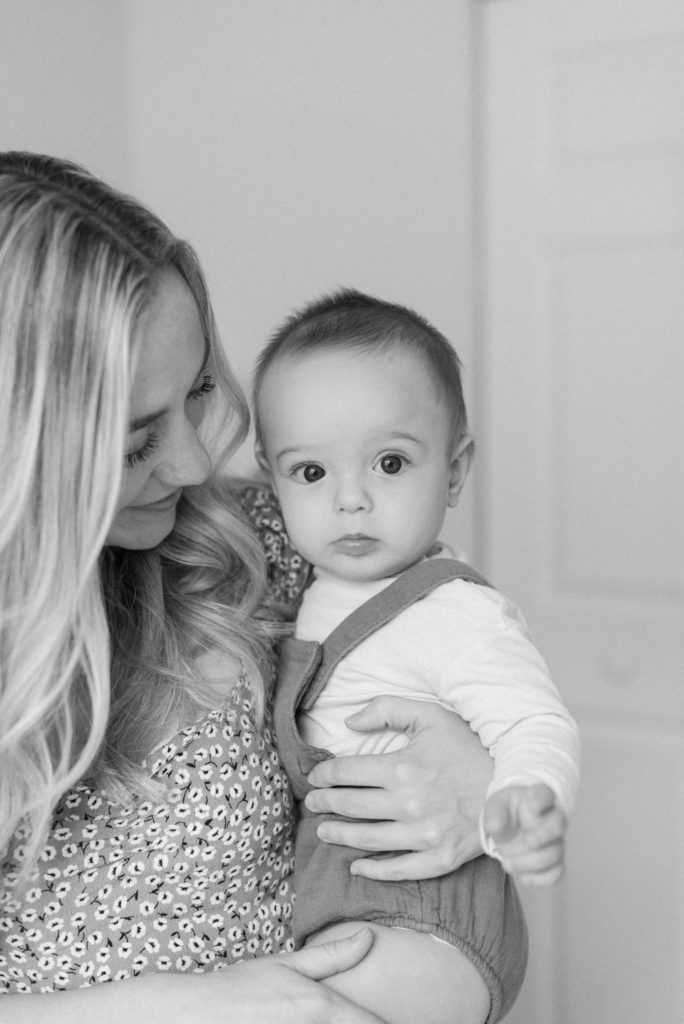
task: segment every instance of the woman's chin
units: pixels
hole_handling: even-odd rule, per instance
[[[163,511],[149,511],[145,509],[124,509],[117,516],[107,537],[107,546],[118,547],[130,550],[149,550],[161,543],[173,530],[176,518],[176,507]]]

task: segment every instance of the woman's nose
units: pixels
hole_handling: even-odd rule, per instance
[[[174,487],[181,487],[201,484],[209,475],[211,468],[211,459],[198,434],[196,426],[186,417],[169,440],[169,446],[157,465],[156,476]]]

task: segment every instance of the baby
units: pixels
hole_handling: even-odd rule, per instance
[[[273,482],[292,545],[315,569],[298,613],[294,640],[285,642],[275,711],[279,745],[299,799],[307,793],[306,774],[323,756],[393,751],[407,742],[403,731],[354,732],[345,722],[376,696],[390,694],[446,705],[468,721],[494,758],[494,774],[480,822],[484,849],[525,882],[554,882],[562,872],[563,842],[548,843],[550,821],[563,831],[574,803],[578,780],[579,743],[576,726],[561,700],[515,606],[442,546],[438,539],[447,508],[456,505],[471,463],[474,445],[468,429],[458,358],[444,336],[412,310],[347,290],[313,303],[287,320],[260,357],[255,380],[257,456]],[[450,943],[478,967],[490,991],[490,1021],[506,1009],[506,961],[520,916],[515,891],[491,857],[482,857],[444,878],[418,883],[373,882],[350,874],[349,865],[359,854],[317,840],[318,819],[304,810],[298,837],[298,870],[295,927],[302,939],[342,920],[368,920],[429,933]],[[492,936],[498,931],[502,947],[492,954]],[[491,899],[498,884],[501,901]]]

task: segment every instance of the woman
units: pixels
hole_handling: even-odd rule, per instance
[[[263,554],[235,496],[216,474],[246,433],[248,410],[222,354],[203,279],[193,253],[153,215],[73,165],[42,156],[9,153],[0,156],[0,437],[3,486],[0,496],[0,849],[4,854],[0,912],[0,991],[44,993],[42,999],[2,1001],[6,1021],[61,1020],[88,1012],[99,1021],[120,1020],[122,1010],[160,1020],[372,1021],[377,1018],[315,982],[360,962],[372,943],[371,933],[291,954],[292,801],[268,728],[268,682],[272,675],[270,648],[280,626],[264,612],[266,585]],[[320,783],[370,784],[368,795],[356,790],[321,791],[321,810],[392,819],[382,827],[341,823],[332,839],[371,849],[420,849],[424,817],[410,825],[410,808],[429,803],[432,825],[443,818],[430,784],[436,765],[431,718],[416,729],[413,787],[406,785],[406,761],[372,760],[359,773],[358,759],[326,768]],[[416,854],[368,871],[435,874],[446,849],[463,860],[477,852],[472,828],[448,824],[435,854]],[[213,969],[273,952],[286,955],[254,960],[232,972]],[[136,984],[98,986],[93,982],[132,979]],[[401,714],[396,704],[369,714]],[[442,805],[450,798],[450,778],[441,793]],[[221,450],[227,423],[233,437]],[[430,749],[424,773],[421,746]]]

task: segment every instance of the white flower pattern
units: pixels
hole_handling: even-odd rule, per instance
[[[3,865],[4,886],[0,895],[0,992],[39,993],[72,988],[154,972],[213,970],[244,959],[292,949],[293,798],[269,727],[260,732],[255,723],[246,686],[235,687],[228,708],[213,711],[156,750],[149,765],[150,774],[168,787],[165,799],[146,800],[127,812],[84,783],[72,789],[61,801],[37,868],[19,895],[16,863]],[[20,857],[22,832],[14,852]]]

